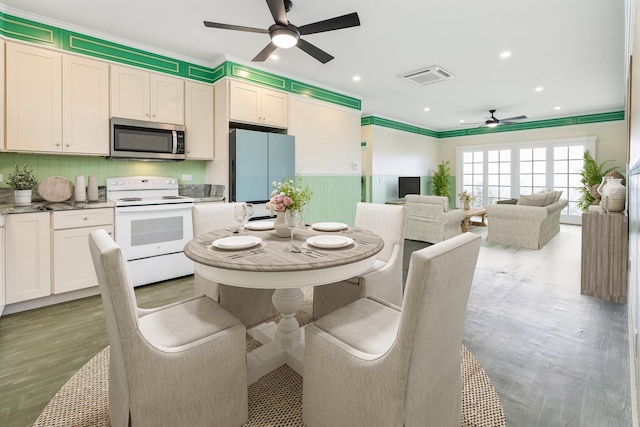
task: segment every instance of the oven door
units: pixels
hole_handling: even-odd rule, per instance
[[[137,206],[116,207],[115,214],[115,240],[122,249],[128,261],[133,260],[175,253],[182,253],[184,247],[192,238],[192,203],[186,204],[172,204]]]

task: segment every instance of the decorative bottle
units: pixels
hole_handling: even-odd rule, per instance
[[[75,181],[74,198],[76,202],[85,202],[86,200],[86,194],[85,181],[84,176],[76,176]]]

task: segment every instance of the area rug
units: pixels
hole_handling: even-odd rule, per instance
[[[55,395],[34,423],[34,427],[55,426],[76,427],[109,426],[108,405],[108,380],[109,346],[86,363]],[[302,377],[286,365],[265,376],[250,386],[248,391],[249,407],[249,420],[245,427],[295,427],[302,426]],[[498,396],[485,372],[469,351],[462,345],[461,350],[462,393],[462,427],[506,427],[506,420]],[[311,322],[311,305],[309,295],[305,292],[305,302],[296,316],[302,325]],[[247,336],[247,347],[248,351],[260,346],[258,342]]]

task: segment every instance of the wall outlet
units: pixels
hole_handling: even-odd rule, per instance
[[[192,180],[192,176],[189,174],[186,174],[182,175],[182,180],[185,181],[190,181]]]

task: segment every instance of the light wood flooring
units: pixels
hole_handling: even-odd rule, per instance
[[[587,427],[632,426],[626,306],[580,295],[580,226],[562,226],[560,234],[539,251],[483,243],[468,306],[463,341],[486,371],[500,397],[509,426],[583,426]],[[0,427],[21,427],[31,425],[49,400],[74,372],[108,344],[100,299],[96,296],[58,305],[0,317]],[[135,289],[139,304],[144,307],[156,306],[192,295],[192,279],[184,278]],[[419,242],[405,241],[405,272],[411,252],[426,246]],[[486,227],[472,227],[472,231],[486,236]]]

